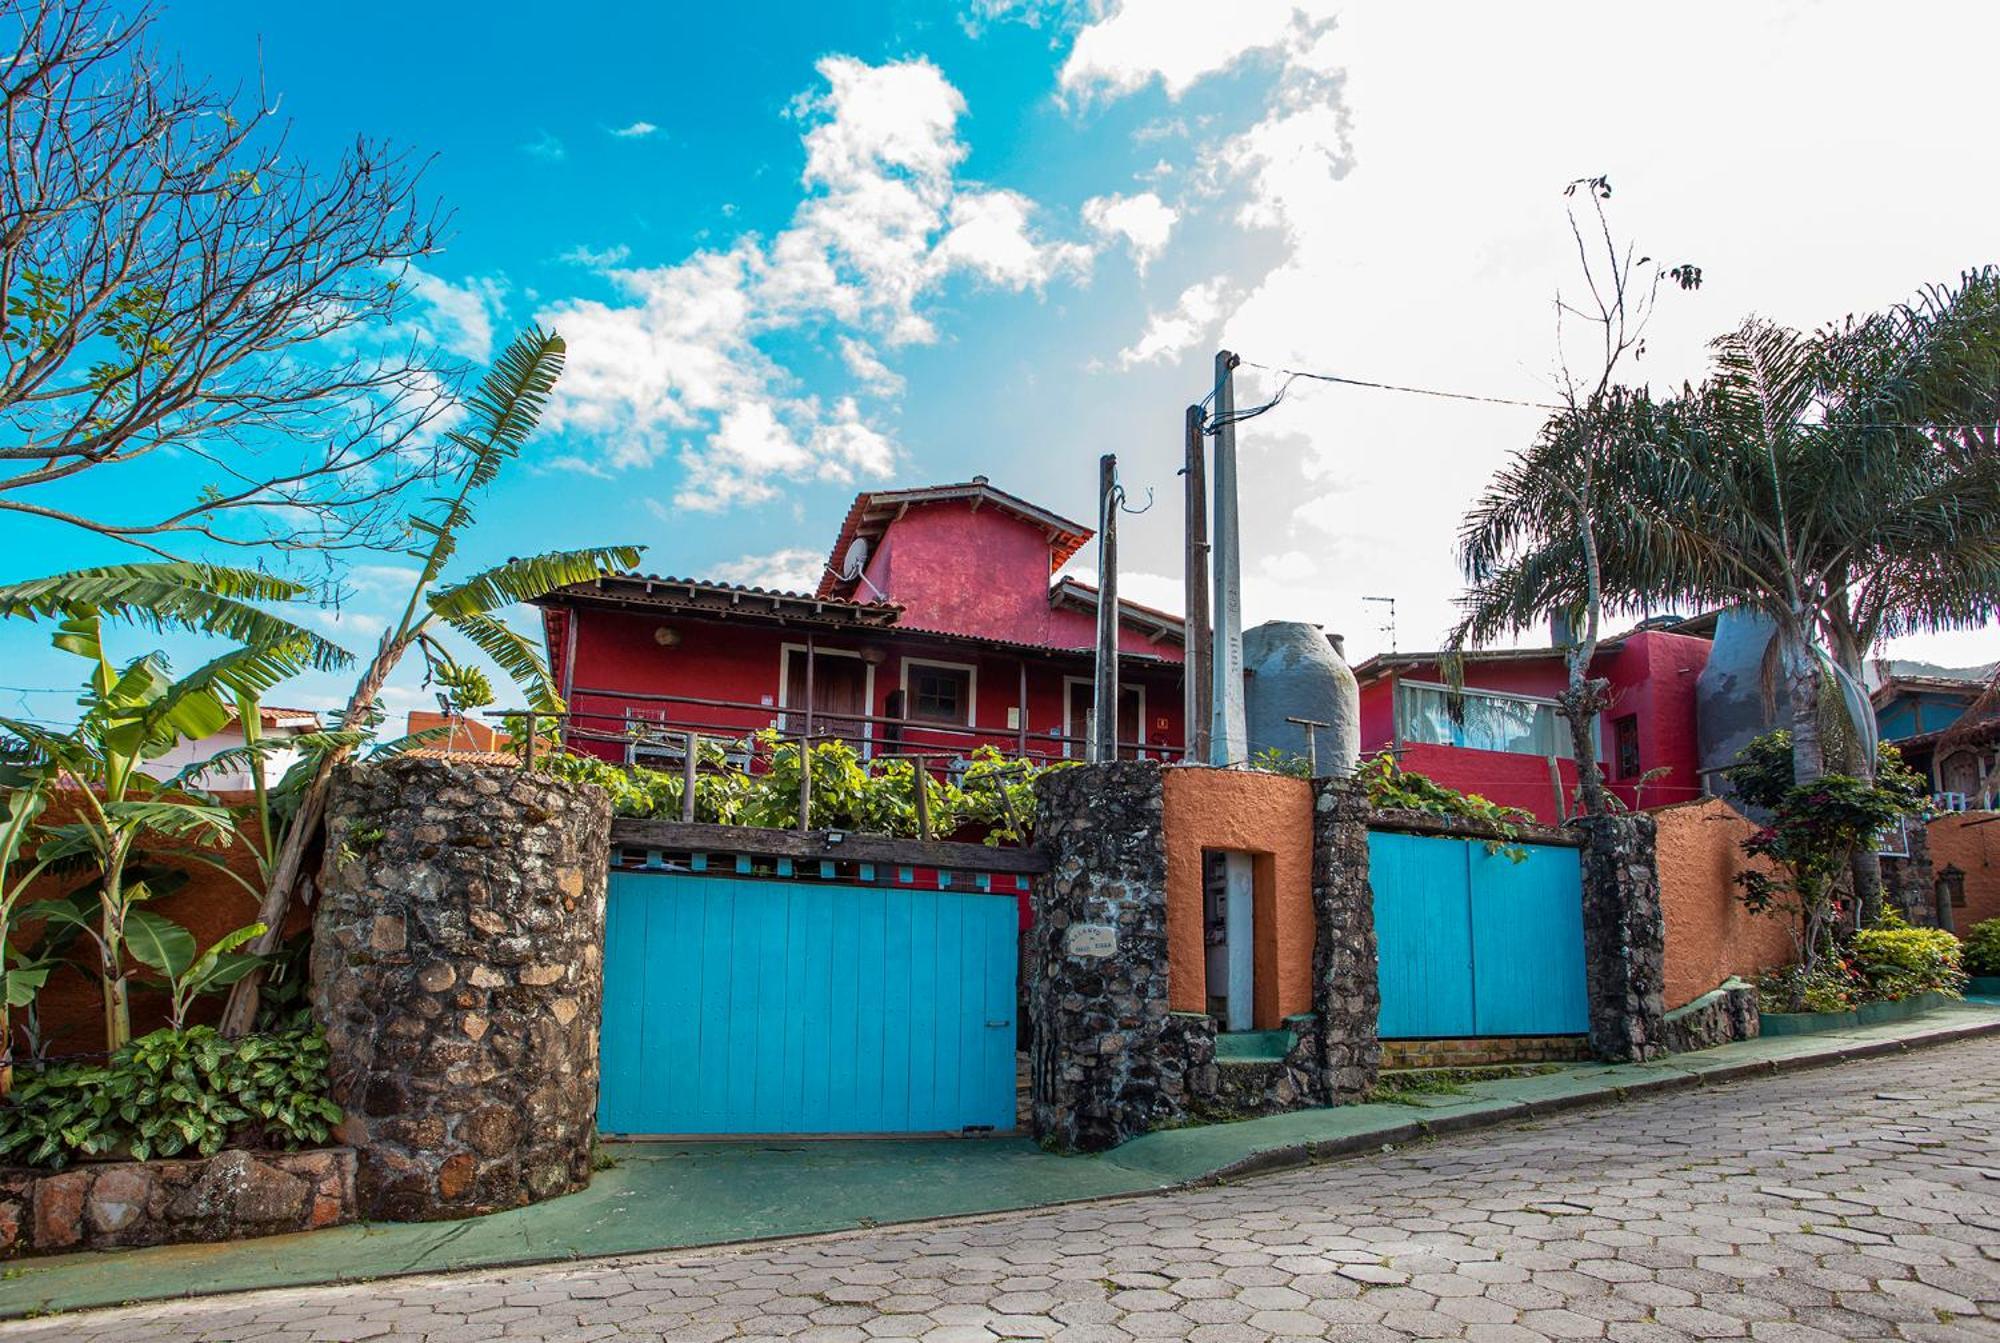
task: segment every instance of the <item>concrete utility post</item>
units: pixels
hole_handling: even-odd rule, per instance
[[[1202,407],[1193,404],[1186,410],[1184,480],[1185,513],[1184,588],[1184,670],[1186,739],[1184,761],[1205,763],[1209,757],[1209,727],[1212,710],[1212,666],[1209,615],[1209,552],[1207,508],[1206,451]]]
[[[1243,764],[1249,759],[1243,678],[1244,664],[1240,594],[1240,548],[1235,430],[1229,420],[1234,411],[1233,372],[1240,359],[1225,349],[1216,354],[1215,442],[1213,479],[1214,523],[1212,534],[1214,629],[1212,706],[1209,763],[1220,766]]]
[[[1118,759],[1117,738],[1119,685],[1118,662],[1118,639],[1119,635],[1116,526],[1119,509],[1117,494],[1115,454],[1100,456],[1099,503],[1099,588],[1097,614],[1097,640],[1092,719],[1087,759],[1093,762],[1109,762]]]

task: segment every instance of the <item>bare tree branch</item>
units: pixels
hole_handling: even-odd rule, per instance
[[[439,446],[429,421],[448,403],[453,374],[407,340],[394,349],[385,338],[405,300],[398,273],[436,247],[440,218],[417,194],[421,166],[406,153],[360,138],[327,170],[316,170],[288,153],[285,128],[263,97],[223,96],[149,48],[150,6],[123,17],[102,0],[0,0],[0,125],[7,139],[0,175],[0,510],[51,519],[160,553],[178,536],[230,545],[305,549],[378,544],[390,539],[399,514],[383,505],[402,485],[436,476]],[[104,480],[163,449],[200,466],[186,477],[186,493],[139,515],[102,516],[52,501],[47,491],[93,471]]]

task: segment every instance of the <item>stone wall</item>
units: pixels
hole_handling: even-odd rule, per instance
[[[312,961],[314,1008],[331,1045],[330,1095],[348,1114],[340,1135],[357,1149],[361,1215],[383,1220],[435,1220],[519,1206],[581,1188],[589,1179],[598,1089],[598,1041],[610,812],[603,790],[508,767],[405,758],[340,770],[330,798]]]
[[[1663,1024],[1667,1048],[1673,1053],[1683,1053],[1756,1037],[1761,1033],[1758,994],[1755,986],[1733,978],[1715,990],[1666,1014]]]
[[[1037,882],[1028,956],[1033,1128],[1037,1139],[1062,1151],[1101,1151],[1185,1114],[1185,1074],[1181,1051],[1161,1048],[1169,1014],[1162,768],[1155,762],[1115,762],[1050,772],[1036,781],[1037,836],[1052,861],[1049,873]]]
[[[1569,824],[1583,838],[1582,894],[1586,976],[1589,1004],[1589,1038],[1594,1054],[1609,1061],[1634,1062],[1656,1058],[1666,1051],[1664,1028],[1664,974],[1665,930],[1655,852],[1656,823],[1645,814],[1578,817]]]
[[[1038,834],[1052,864],[1039,884],[1027,958],[1034,1134],[1057,1150],[1101,1151],[1155,1128],[1195,1120],[1227,1120],[1357,1099],[1373,1085],[1379,1060],[1375,939],[1367,874],[1367,803],[1351,784],[1319,780],[1296,843],[1312,848],[1312,1012],[1294,1013],[1271,1031],[1226,1038],[1219,1050],[1214,1017],[1172,1010],[1167,883],[1170,840],[1162,766],[1149,762],[1122,762],[1054,772],[1037,781]]]
[[[183,1243],[215,1242],[317,1229],[355,1221],[355,1154],[338,1148],[295,1152],[226,1151],[211,1158],[82,1164],[57,1173],[20,1169],[0,1170],[0,1257]]]
[[[1927,825],[1912,822],[1907,829],[1908,857],[1883,856],[1880,860],[1884,909],[1898,914],[1911,924],[1919,926],[1937,926],[1935,879]]]
[[[1320,1024],[1321,1069],[1326,1103],[1338,1104],[1358,1100],[1374,1086],[1382,1056],[1377,1032],[1380,1004],[1378,954],[1369,872],[1368,803],[1365,788],[1350,779],[1316,779],[1313,820],[1313,897],[1315,910],[1314,1009]]]

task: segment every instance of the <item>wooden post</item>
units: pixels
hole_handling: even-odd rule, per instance
[[[1184,761],[1208,763],[1209,751],[1213,663],[1209,611],[1206,458],[1201,406],[1190,405],[1186,413],[1184,482],[1185,504],[1184,601],[1185,605],[1184,676],[1185,700]]]
[[[927,792],[928,780],[926,762],[921,756],[911,757],[915,807],[920,839],[928,841],[932,838]]]
[[[684,735],[683,796],[681,807],[681,817],[684,822],[694,822],[696,813],[695,808],[697,767],[698,735],[690,729]]]
[[[1117,735],[1119,691],[1118,662],[1118,602],[1116,521],[1118,514],[1115,454],[1105,454],[1100,457],[1099,492],[1099,580],[1092,733],[1087,759],[1094,762],[1113,762],[1118,758]]]
[[[800,770],[799,791],[799,818],[798,827],[801,833],[810,831],[811,778],[811,738],[803,736],[798,739],[797,745]]]
[[[1288,716],[1286,721],[1304,728],[1310,773],[1315,777],[1319,776],[1316,747],[1316,730],[1320,728],[1330,728],[1332,724],[1324,721]]]
[[[805,649],[805,658],[804,691],[805,699],[802,737],[808,741],[814,733],[814,680],[816,651],[814,635],[808,634]]]
[[[1019,707],[1019,718],[1017,736],[1017,755],[1023,758],[1027,756],[1029,731],[1028,686],[1028,673],[1026,661],[1023,659],[1018,661],[1018,688],[1017,699]]]
[[[532,771],[535,761],[536,735],[536,714],[531,708],[525,715],[526,740],[524,766]]]
[[[1568,820],[1567,805],[1558,759],[1555,755],[1546,757],[1556,804],[1558,823]]]

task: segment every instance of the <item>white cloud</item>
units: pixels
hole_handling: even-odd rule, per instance
[[[543,128],[537,131],[534,137],[520,146],[522,151],[532,157],[548,162],[560,162],[566,158],[566,148],[562,140]]]
[[[710,571],[720,581],[794,592],[812,592],[817,588],[825,563],[824,551],[802,547],[790,547],[763,554],[748,555],[712,567]]]
[[[606,269],[624,264],[630,258],[631,250],[627,244],[616,244],[600,249],[595,249],[585,244],[578,244],[559,256],[562,261],[592,269]]]
[[[1110,195],[1091,198],[1084,203],[1082,214],[1086,223],[1102,237],[1123,238],[1130,248],[1139,271],[1143,274],[1152,260],[1163,251],[1179,218],[1179,211],[1164,203],[1156,193],[1150,191],[1128,196]]]
[[[379,635],[385,627],[385,620],[379,616],[346,609],[321,609],[313,612],[313,619],[327,629],[336,633],[349,632],[365,636]]]
[[[1222,276],[1186,288],[1172,309],[1151,314],[1145,329],[1134,343],[1120,353],[1120,365],[1128,368],[1141,363],[1169,359],[1196,347],[1212,332],[1223,315],[1225,300],[1230,294],[1230,283]]]
[[[1223,12],[1198,0],[1119,0],[1113,10],[1080,32],[1060,73],[1061,88],[1087,96],[1097,93],[1113,97],[1134,93],[1158,78],[1170,98],[1178,98],[1201,79],[1229,68],[1252,53],[1289,48],[1308,41],[1314,25],[1323,21],[1330,6],[1323,0],[1301,5],[1291,0],[1236,0]]]
[[[847,335],[838,337],[838,344],[843,360],[851,374],[870,391],[883,396],[894,396],[900,394],[906,385],[903,377],[887,366],[867,342]]]
[[[539,316],[568,340],[569,364],[549,409],[551,427],[592,436],[605,445],[602,452],[568,456],[610,470],[651,466],[671,450],[685,475],[673,497],[678,508],[713,510],[770,500],[785,480],[879,478],[891,472],[899,450],[882,428],[868,423],[851,395],[826,400],[797,393],[791,376],[764,353],[759,339],[790,328],[830,329],[852,374],[874,396],[894,396],[902,384],[876,351],[937,338],[923,303],[952,277],[965,275],[1012,290],[1036,289],[1090,264],[1087,245],[1041,237],[1034,202],[1016,192],[961,182],[956,174],[968,151],[957,130],[965,100],[936,67],[922,58],[876,65],[832,55],[817,64],[825,86],[795,101],[792,112],[805,126],[802,196],[788,225],[767,241],[751,234],[671,266],[606,270],[618,292],[612,300],[570,299],[547,305]]]
[[[618,138],[632,139],[650,137],[659,130],[659,126],[644,120],[636,120],[627,125],[610,130],[610,134]]]
[[[417,300],[429,310],[422,322],[433,339],[453,354],[482,363],[492,355],[495,316],[503,309],[507,286],[495,280],[470,277],[456,284],[411,264],[403,270],[403,283]]]

